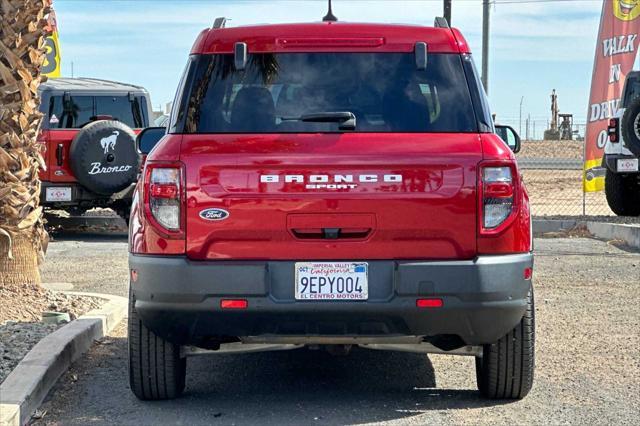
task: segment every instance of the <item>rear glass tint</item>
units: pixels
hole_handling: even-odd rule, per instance
[[[66,100],[63,95],[50,96],[45,126],[50,129],[68,129],[79,128],[94,120],[99,116],[110,116],[132,128],[141,128],[146,127],[146,111],[143,106],[146,102],[144,97],[136,96],[131,100],[128,95],[116,96],[69,96]]]
[[[314,123],[295,120],[303,114],[344,111],[352,112],[357,118],[356,132],[477,132],[477,127],[473,107],[460,56],[451,54],[430,54],[426,71],[416,69],[414,54],[402,53],[291,53],[287,54],[251,54],[245,71],[237,71],[233,64],[233,55],[203,55],[198,59],[186,107],[184,133],[275,133],[338,132],[339,123]]]
[[[623,96],[622,101],[622,107],[627,108],[636,98],[640,97],[640,73],[631,73],[627,78],[625,83]]]

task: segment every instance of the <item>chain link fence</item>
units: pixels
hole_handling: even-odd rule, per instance
[[[614,215],[607,203],[604,192],[583,193],[583,174],[584,140],[523,140],[521,152],[517,156],[519,165],[522,170],[524,181],[530,196],[532,212],[533,216],[575,216],[579,215],[600,216]]]
[[[530,140],[541,141],[545,139],[545,132],[550,126],[550,120],[547,118],[526,116],[520,117],[504,117],[496,116],[496,123],[512,126],[524,140]],[[573,133],[573,140],[583,140],[584,138],[586,127],[586,122],[582,121],[571,121],[570,131]],[[561,119],[559,125],[562,121]]]

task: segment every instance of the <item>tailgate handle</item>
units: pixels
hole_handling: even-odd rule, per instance
[[[64,146],[63,144],[59,144],[57,145],[56,154],[57,164],[58,166],[62,166],[63,165],[64,155]]]
[[[359,239],[363,239],[368,237],[372,230],[372,228],[308,228],[306,229],[293,229],[291,230],[295,237],[299,239],[332,240]]]

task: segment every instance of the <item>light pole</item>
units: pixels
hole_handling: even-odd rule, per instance
[[[522,132],[522,108],[524,97],[523,95],[521,98],[519,112],[519,133],[521,136]]]
[[[481,78],[486,93],[489,94],[488,85],[489,59],[489,46],[490,16],[490,0],[483,0],[483,18],[482,41],[482,74]]]
[[[443,4],[444,16],[450,26],[452,25],[451,21],[452,5],[452,0],[443,0]]]

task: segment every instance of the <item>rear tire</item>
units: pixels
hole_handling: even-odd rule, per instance
[[[640,216],[640,182],[639,177],[633,174],[626,175],[615,173],[607,169],[605,179],[605,192],[607,201],[609,206],[614,213],[619,216]]]
[[[186,367],[186,358],[180,358],[180,347],[157,336],[141,322],[135,310],[133,297],[130,293],[129,300],[128,337],[129,357],[129,370],[130,388],[137,398],[144,400],[159,400],[172,399],[181,395],[185,387]]]
[[[506,335],[494,344],[484,345],[482,357],[476,357],[477,388],[484,397],[492,399],[520,399],[525,397],[531,389],[533,383],[535,358],[535,320],[533,291],[531,290],[528,297],[528,304],[524,315],[519,324]]]
[[[126,223],[127,227],[129,226],[131,209],[131,204],[129,203],[118,203],[111,207]]]

